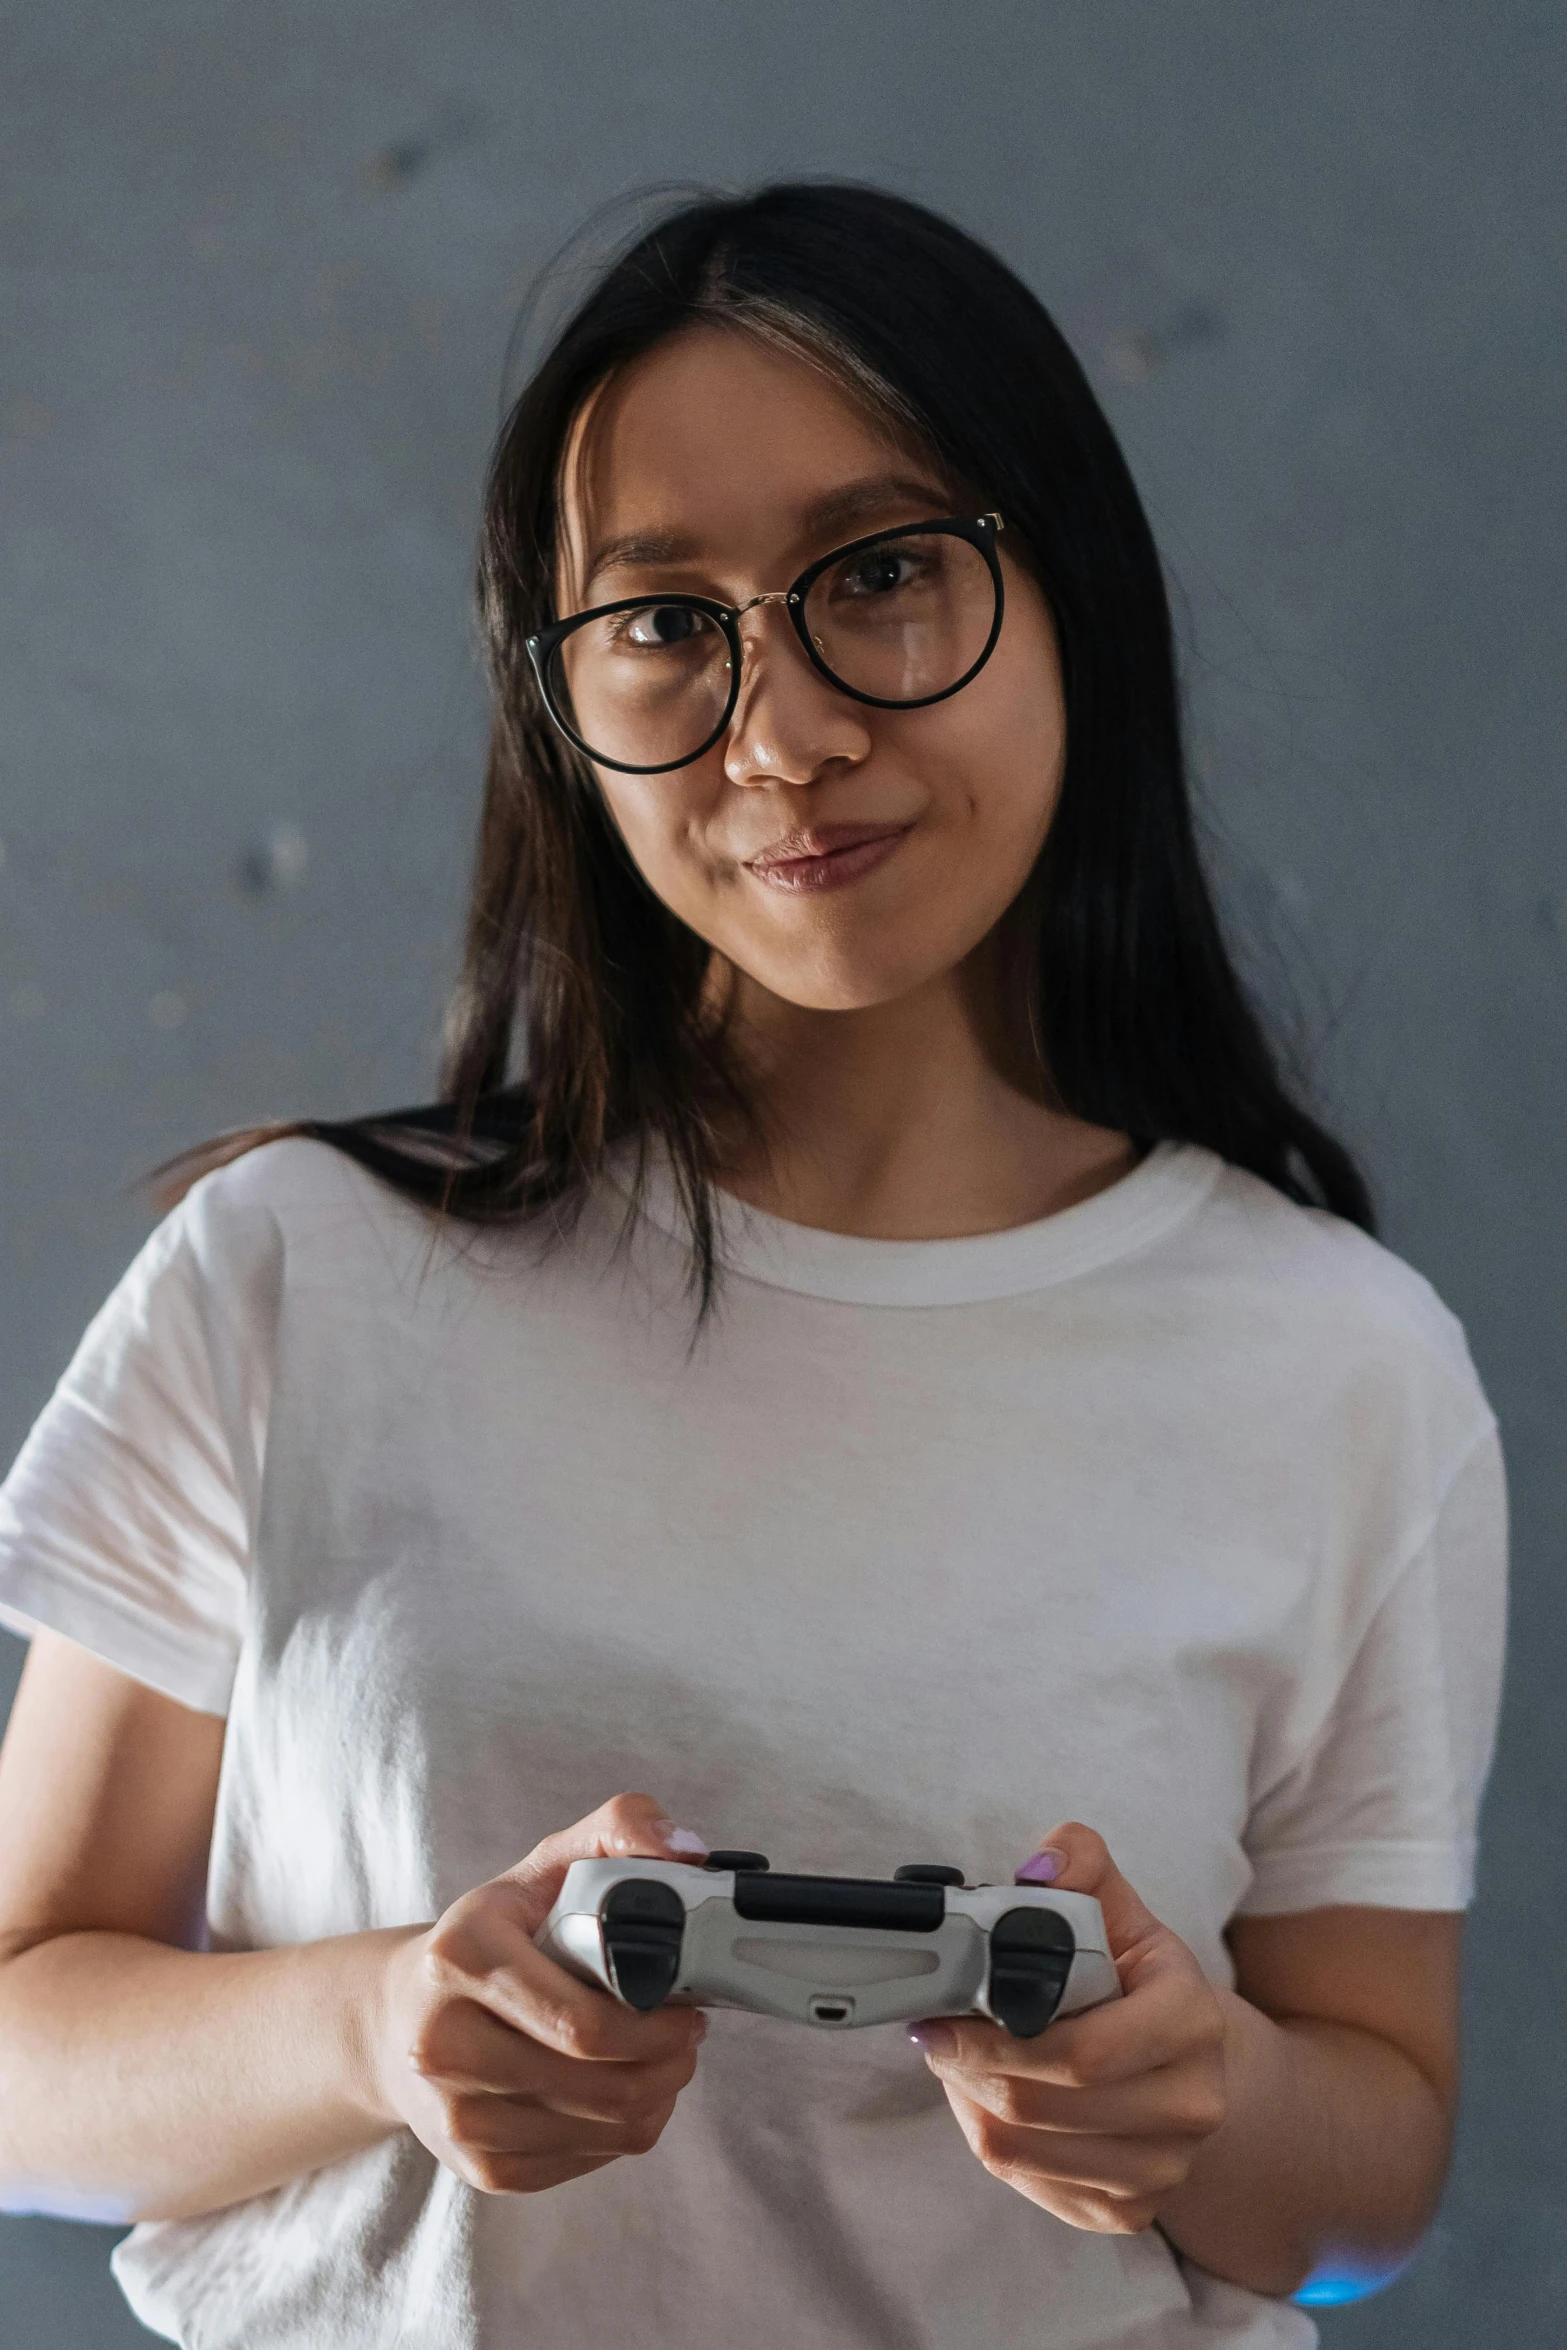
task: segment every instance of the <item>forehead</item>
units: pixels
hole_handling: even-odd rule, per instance
[[[612,378],[587,405],[569,439],[562,470],[562,515],[569,567],[585,584],[599,550],[628,539],[739,563],[785,561],[841,510],[844,538],[885,518],[870,508],[883,489],[885,503],[944,497],[940,468],[912,438],[875,414],[808,359],[734,328],[697,325],[669,338]],[[856,493],[870,491],[864,519],[853,510]]]

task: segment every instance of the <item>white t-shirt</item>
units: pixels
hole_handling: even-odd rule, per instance
[[[1500,1668],[1504,1529],[1496,1433],[1455,1323],[1422,1280],[1357,1232],[1188,1147],[1162,1146],[1114,1188],[1054,1218],[995,1235],[914,1244],[830,1236],[725,1205],[731,1272],[721,1313],[696,1347],[667,1175],[628,1248],[615,1249],[626,1201],[606,1183],[572,1240],[448,1232],[324,1146],[290,1141],[208,1177],[157,1231],[93,1325],[0,1494],[0,1603],[19,1628],[49,1625],[228,1726],[208,1896],[215,1945],[248,1949],[425,1919],[620,1789],[645,1789],[716,1845],[759,1847],[779,1866],[878,1876],[923,1859],[1003,1882],[1056,1820],[1095,1824],[1146,1901],[1224,1982],[1228,1919],[1342,1902],[1450,1910],[1466,1904]],[[684,2350],[1090,2350],[1309,2345],[1308,2318],[1182,2266],[1160,2237],[1077,2233],[983,2171],[901,2027],[834,2035],[724,2012],[655,2151],[531,2198],[482,2198],[404,2135],[231,2210],[135,2230],[114,2265],[145,2323],[200,2350],[577,2350],[614,2342]]]

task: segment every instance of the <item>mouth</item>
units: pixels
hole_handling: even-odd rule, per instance
[[[913,821],[899,824],[856,822],[825,823],[787,834],[746,863],[746,869],[767,886],[796,892],[841,887],[879,867],[913,828]]]

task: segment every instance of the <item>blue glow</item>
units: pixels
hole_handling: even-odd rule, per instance
[[[1312,2278],[1292,2297],[1296,2305],[1305,2308],[1331,2307],[1353,2302],[1368,2297],[1379,2289],[1381,2279],[1369,2282],[1363,2279],[1325,2275]]]
[[[1370,2298],[1391,2283],[1400,2274],[1405,2263],[1401,2262],[1393,2267],[1375,2271],[1363,2269],[1357,2272],[1324,2268],[1313,2274],[1292,2297],[1294,2304],[1304,2308],[1318,2308],[1338,2306]]]

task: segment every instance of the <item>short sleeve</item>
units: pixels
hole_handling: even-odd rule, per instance
[[[224,1296],[205,1184],[158,1228],[95,1319],[0,1490],[0,1621],[27,1637],[41,1627],[60,1632],[133,1677],[194,1709],[221,1716],[226,1710],[245,1622],[247,1565],[264,1414],[257,1381],[261,1349],[246,1340],[243,1289]]]
[[[1268,1916],[1339,1904],[1450,1911],[1464,1908],[1473,1896],[1478,1812],[1493,1745],[1500,1693],[1505,1626],[1506,1502],[1503,1466],[1494,1426],[1487,1426],[1472,1444],[1450,1483],[1428,1534],[1398,1574],[1365,1632],[1321,1729],[1300,1761],[1253,1808],[1245,1839],[1254,1877],[1238,1914]]]

